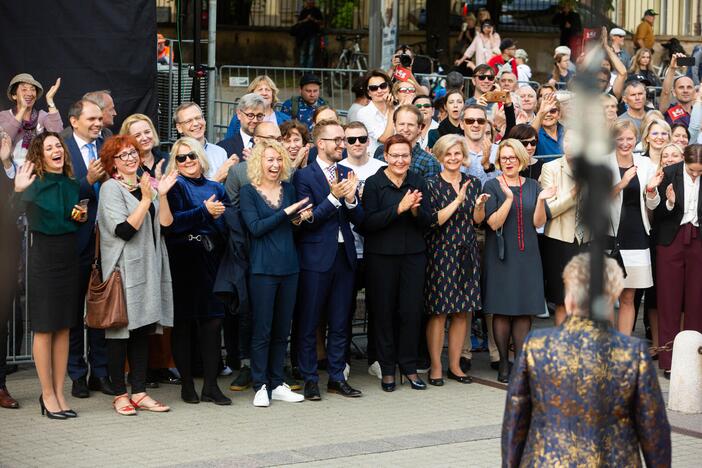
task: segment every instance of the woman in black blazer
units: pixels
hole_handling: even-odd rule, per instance
[[[373,333],[382,374],[382,389],[389,392],[395,390],[395,365],[399,364],[400,372],[409,379],[413,389],[424,390],[427,386],[417,375],[418,344],[421,331],[421,318],[423,310],[423,292],[426,261],[424,232],[435,217],[431,213],[426,193],[426,184],[423,177],[409,171],[411,159],[411,143],[401,135],[394,135],[385,142],[384,156],[388,166],[367,179],[362,200],[365,217],[362,227],[365,238],[364,252],[367,272],[367,297],[369,309],[373,311]]]
[[[702,332],[702,290],[699,286],[699,280],[702,276],[702,232],[699,225],[702,220],[702,185],[700,181],[702,174],[702,145],[695,144],[686,147],[684,151],[684,161],[665,167],[663,180],[658,187],[661,201],[654,211],[654,227],[657,244],[657,257],[656,282],[658,287],[659,343],[664,344],[672,341],[680,330],[681,317],[684,311],[684,320],[683,329]],[[672,353],[660,353],[659,358],[659,366],[669,378],[672,357]]]

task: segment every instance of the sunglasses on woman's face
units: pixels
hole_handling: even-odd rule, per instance
[[[486,74],[484,75],[476,75],[475,78],[480,81],[488,80],[492,81],[494,78],[494,76],[490,74]]]
[[[197,159],[197,154],[193,152],[189,152],[189,153],[178,155],[175,156],[176,162],[181,163],[185,163],[186,159],[195,160]]]
[[[368,90],[372,92],[376,92],[379,90],[384,90],[388,88],[388,83],[386,82],[384,82],[378,85],[368,85]]]
[[[351,136],[346,138],[347,143],[351,145],[356,144],[356,140],[357,141],[361,144],[365,144],[368,140],[368,136]]]
[[[520,140],[520,141],[525,147],[529,146],[536,147],[537,145],[537,140],[535,139],[531,139],[529,140]]]
[[[411,87],[401,87],[403,88],[398,88],[398,92],[400,93],[407,94],[415,93],[416,92],[415,88]]]

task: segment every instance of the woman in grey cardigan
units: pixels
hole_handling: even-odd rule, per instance
[[[169,411],[169,407],[151,398],[146,392],[146,373],[148,361],[148,335],[162,332],[162,326],[173,326],[173,304],[170,272],[166,247],[160,231],[161,224],[171,216],[167,204],[159,204],[165,197],[157,197],[148,173],[138,180],[137,173],[141,160],[136,140],[130,135],[120,135],[107,139],[100,152],[101,163],[111,178],[101,186],[98,210],[98,224],[100,228],[100,243],[103,280],[108,278],[116,267],[120,268],[125,295],[129,324],[126,328],[106,330],[108,349],[108,366],[116,395],[113,405],[117,413],[124,415],[136,415],[136,409],[157,412]],[[175,176],[162,178],[159,187],[159,194],[165,194],[175,182]],[[127,394],[124,376],[124,365],[126,359],[129,364],[129,373],[132,395]]]

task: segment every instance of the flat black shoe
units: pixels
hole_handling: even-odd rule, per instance
[[[444,386],[445,383],[443,378],[439,378],[435,379],[431,378],[428,378],[428,381],[430,385],[435,386]]]
[[[473,382],[473,381],[472,377],[468,376],[469,375],[459,376],[455,374],[450,370],[448,370],[447,377],[449,379],[454,380],[460,383],[465,384],[469,384]]]
[[[46,409],[43,400],[43,396],[40,396],[39,400],[41,412],[42,416],[46,415],[47,419],[65,420],[69,418],[63,413],[61,412],[52,412]]]
[[[192,382],[190,385],[185,385],[181,387],[181,399],[186,403],[192,404],[196,404],[200,403],[199,397],[195,390],[193,384],[192,386]]]
[[[233,391],[243,391],[249,388],[252,384],[252,372],[249,366],[241,366],[238,376],[231,382],[229,389]]]
[[[664,370],[663,375],[665,379],[670,380],[671,378],[671,370]]]
[[[510,369],[509,362],[503,365],[501,362],[498,368],[498,374],[497,378],[498,382],[503,383],[508,383],[509,381],[509,377]]]
[[[304,387],[304,396],[306,400],[315,401],[320,401],[321,397],[318,385],[318,383],[313,381],[306,381]]]
[[[386,383],[381,381],[381,387],[383,391],[388,392],[392,392],[396,389],[396,385],[395,381],[390,382]]]
[[[176,375],[169,369],[163,369],[159,375],[158,382],[162,384],[175,385],[181,385],[182,382],[180,378]]]
[[[406,376],[408,375],[401,374],[401,384],[404,384],[404,379],[406,379],[410,384],[412,389],[415,390],[424,390],[428,389],[426,384],[422,379],[418,377],[413,380]]]
[[[490,364],[490,368],[493,370],[498,370],[499,368],[499,361],[491,361]]]
[[[205,402],[210,402],[222,406],[227,406],[232,404],[232,400],[223,394],[217,386],[207,391],[203,390],[200,397],[200,401]]]
[[[459,361],[459,363],[460,367],[463,372],[463,373],[467,373],[471,370],[472,364],[471,359],[465,358],[466,357],[461,357]]]
[[[63,410],[60,412],[68,418],[75,418],[79,415],[74,410],[70,409],[66,410]]]
[[[341,395],[345,397],[349,397],[354,398],[362,396],[362,392],[352,387],[345,381],[329,381],[327,385],[327,393],[335,393]]]
[[[72,384],[72,388],[71,393],[73,397],[78,398],[88,398],[90,395],[90,393],[86,378],[82,376],[81,378],[74,380]]]
[[[115,396],[116,394],[112,387],[111,383],[108,377],[95,377],[91,375],[88,381],[88,386],[91,390],[95,391],[99,391],[106,395]]]

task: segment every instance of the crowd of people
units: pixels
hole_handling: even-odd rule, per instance
[[[28,73],[15,75],[6,91],[14,107],[0,113],[3,196],[15,209],[2,228],[15,230],[18,217],[28,224],[27,305],[34,335],[33,353],[41,387],[40,410],[53,420],[77,417],[62,392],[66,372],[71,379],[73,397],[87,398],[92,390],[114,395],[113,410],[122,415],[170,410],[146,392],[160,383],[180,383],[183,402],[232,404],[217,382],[224,365],[240,369],[229,389],[239,391],[254,387],[253,405],[321,399],[319,370],[328,372],[327,392],[357,399],[363,392],[350,384],[351,335],[358,294],[364,289],[368,329],[368,370],[387,393],[396,390],[396,373],[416,391],[445,385],[444,376],[463,385],[472,383],[471,325],[479,315],[486,325],[485,345],[498,381],[507,383],[536,316],[549,318],[548,303],[554,308],[555,326],[571,321],[562,277],[567,263],[587,248],[590,236],[582,216],[581,190],[574,177],[573,92],[568,85],[596,55],[587,50],[573,62],[568,48],[555,51],[553,75],[535,90],[529,83],[528,55],[509,38],[501,39],[487,19],[455,64],[473,69],[468,84],[460,73],[449,73],[447,93],[436,99],[412,76],[401,81],[394,73],[373,69],[354,85],[355,101],[344,122],[320,95],[321,80],[311,72],[301,76],[299,93],[279,105],[279,89],[269,76],[256,77],[239,102],[224,139],[216,144],[207,140],[205,114],[195,102],[181,103],[172,116],[181,137],[163,152],[152,120],[142,113],[128,116],[114,135],[110,129],[117,111],[108,90],[89,92],[70,107],[65,124],[52,99],[60,89],[60,78],[45,94],[48,111],[38,109],[45,88]],[[609,211],[611,248],[625,274],[612,302],[620,304],[612,325],[623,335],[631,335],[641,300],[653,345],[669,343],[682,328],[702,331],[702,291],[694,282],[702,273],[702,237],[699,230],[702,145],[697,144],[702,116],[702,96],[672,59],[657,110],[652,108],[640,77],[650,70],[650,51],[639,47],[628,70],[616,28],[597,41],[606,56],[598,72],[603,117],[609,127],[614,150],[608,157],[613,183]],[[120,271],[129,325],[103,330],[89,328],[84,342],[84,300],[92,269],[97,266],[103,280]],[[20,405],[8,392],[0,364],[0,404],[10,409]],[[657,363],[669,377],[671,353],[660,353]],[[444,370],[441,357],[448,330],[448,368]],[[204,377],[201,390],[194,387],[198,376]]]

